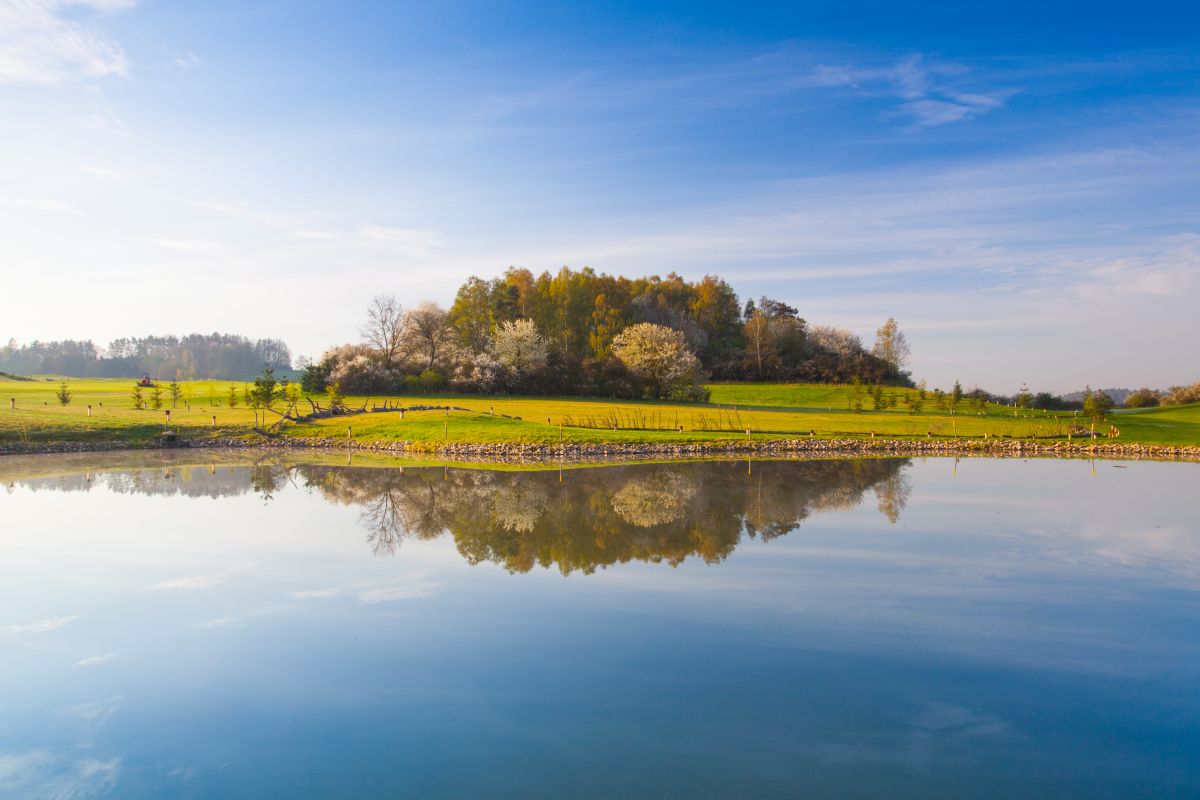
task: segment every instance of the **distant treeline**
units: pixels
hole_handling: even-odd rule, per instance
[[[213,333],[177,336],[155,336],[116,339],[103,352],[91,340],[35,341],[21,346],[13,339],[0,350],[0,371],[21,375],[40,374],[58,374],[79,377],[134,377],[147,373],[156,378],[187,380],[196,379],[245,379],[268,367],[277,370],[291,369],[291,356],[288,346],[279,339],[260,339],[255,342],[241,335]]]
[[[404,309],[396,297],[377,297],[368,311],[362,342],[332,348],[306,370],[305,388],[313,392],[333,384],[350,393],[451,389],[469,392],[511,391],[524,393],[620,396],[695,397],[699,380],[758,380],[912,385],[904,368],[909,348],[894,321],[885,322],[870,350],[852,331],[809,323],[796,308],[767,296],[742,303],[730,285],[715,275],[691,282],[675,274],[632,278],[564,267],[554,274],[512,268],[495,279],[468,278],[448,310],[426,301]]]

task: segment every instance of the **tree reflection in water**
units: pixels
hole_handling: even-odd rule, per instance
[[[449,532],[462,556],[471,563],[494,562],[514,572],[554,566],[565,574],[636,560],[678,565],[693,555],[713,564],[729,556],[744,536],[766,540],[794,531],[813,513],[854,508],[873,492],[880,512],[895,523],[908,500],[909,488],[904,471],[908,458],[755,462],[747,475],[745,462],[705,462],[585,468],[559,472],[510,472],[432,467],[367,467],[264,463],[243,466],[151,468],[88,472],[19,481],[33,489],[89,490],[99,482],[115,492],[213,497],[254,492],[268,501],[289,483],[315,492],[330,502],[359,508],[368,546],[377,556],[395,555],[405,538],[432,539]]]

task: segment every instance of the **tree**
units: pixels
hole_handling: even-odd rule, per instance
[[[239,401],[238,394],[235,386],[231,385],[229,388],[227,402],[229,408],[236,408]]]
[[[421,369],[434,369],[453,343],[454,330],[445,311],[433,302],[424,302],[405,314],[402,338],[404,351],[415,356],[421,364]]]
[[[325,390],[328,402],[331,410],[336,410],[341,408],[344,403],[344,397],[339,383],[335,381],[327,385]]]
[[[366,343],[372,346],[379,354],[385,367],[390,367],[398,359],[402,347],[405,321],[402,309],[395,297],[391,295],[376,295],[367,309],[367,319],[360,331]]]
[[[134,384],[131,394],[131,398],[133,402],[133,407],[136,409],[141,409],[143,405],[143,395],[141,383],[139,382]]]
[[[156,410],[162,409],[163,403],[163,394],[161,386],[157,383],[152,386],[150,393],[150,402],[152,407]]]
[[[65,380],[61,382],[56,394],[57,398],[61,406],[67,406],[71,401],[72,396],[67,383]]]
[[[278,396],[277,391],[277,382],[274,376],[274,371],[268,367],[254,380],[254,387],[251,391],[251,406],[255,408],[271,408]]]
[[[172,408],[176,407],[183,394],[183,388],[177,379],[169,384],[168,389],[172,404]]]
[[[760,309],[752,309],[748,318],[743,327],[743,334],[747,351],[754,361],[757,376],[762,377],[764,362],[770,357],[773,347],[770,322],[766,314]]]
[[[687,346],[686,339],[681,332],[663,326],[650,323],[641,323],[627,328],[616,336],[613,342],[613,353],[634,375],[646,382],[650,395],[656,398],[663,398],[678,394],[681,390],[691,387],[697,381],[700,367],[699,361]]]
[[[1033,397],[1027,385],[1023,383],[1016,398],[1016,407],[1023,410],[1027,409],[1030,407]]]
[[[957,380],[956,380],[953,387],[951,395],[952,408],[956,409],[963,399],[964,393],[961,383]]]
[[[531,319],[521,319],[515,321],[502,323],[495,331],[492,342],[492,351],[496,359],[518,377],[522,377],[545,366],[548,352],[547,342]]]
[[[1154,407],[1160,405],[1161,399],[1161,393],[1151,389],[1144,387],[1133,392],[1126,397],[1124,404],[1125,408],[1139,408]]]
[[[1102,417],[1116,405],[1111,396],[1102,391],[1092,391],[1089,386],[1086,391],[1083,402],[1083,411],[1086,416],[1097,418]]]
[[[893,375],[899,375],[902,367],[906,365],[910,357],[910,351],[906,338],[894,318],[890,318],[876,331],[876,341],[871,353],[887,363]]]

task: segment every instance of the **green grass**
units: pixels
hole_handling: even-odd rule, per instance
[[[1067,426],[1080,423],[1071,414],[1014,413],[1011,408],[989,405],[982,413],[963,404],[955,415],[927,400],[922,413],[910,414],[902,398],[898,408],[857,413],[850,409],[851,386],[715,383],[710,404],[570,398],[495,397],[472,395],[409,396],[389,398],[394,405],[457,405],[467,411],[432,411],[366,414],[284,426],[284,436],[346,439],[349,425],[356,441],[407,441],[430,449],[445,442],[556,444],[561,436],[564,443],[708,442],[745,439],[747,427],[756,439],[777,439],[814,434],[822,438],[875,435],[889,438],[962,437],[1065,437]],[[165,410],[135,410],[130,396],[133,380],[70,379],[71,405],[60,406],[55,397],[59,379],[29,381],[0,380],[0,443],[98,442],[113,441],[147,443],[156,439],[164,428]],[[191,410],[182,403],[171,411],[172,428],[189,438],[242,438],[252,442],[261,438],[252,430],[255,412],[241,406],[225,407],[229,386],[242,387],[225,381],[197,381],[183,384]],[[1120,443],[1200,444],[1200,405],[1117,413],[1113,418],[1122,431]],[[369,398],[350,398],[347,403],[358,406]],[[888,389],[900,397],[916,390]],[[16,410],[9,410],[9,398],[16,398]]]

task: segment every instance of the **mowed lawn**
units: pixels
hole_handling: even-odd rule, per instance
[[[983,413],[963,402],[955,414],[936,408],[931,395],[916,415],[906,408],[902,396],[914,390],[888,389],[900,401],[898,408],[852,411],[853,390],[847,386],[758,384],[714,384],[711,404],[598,399],[455,395],[388,397],[389,406],[450,405],[466,410],[371,413],[282,426],[282,435],[375,441],[410,441],[432,447],[444,442],[478,442],[565,443],[686,442],[745,439],[748,428],[753,438],[880,436],[899,438],[998,436],[1020,438],[1064,436],[1068,426],[1082,423],[1068,413],[1019,412],[1003,406],[988,406]],[[162,410],[136,410],[131,397],[133,380],[68,379],[72,402],[62,407],[54,396],[60,382],[55,379],[27,381],[0,380],[0,442],[104,441],[153,441],[164,429],[167,408],[171,410],[171,427],[189,438],[260,438],[253,430],[257,412],[242,405],[227,407],[230,386],[240,393],[244,384],[224,381],[196,381],[184,383],[184,399],[173,409],[164,383]],[[1138,441],[1168,444],[1200,444],[1200,405],[1114,414],[1123,442]],[[351,407],[382,405],[384,397],[347,398]],[[272,426],[280,417],[258,410],[256,419]],[[302,399],[299,410],[310,410]],[[865,409],[873,404],[864,396]]]

